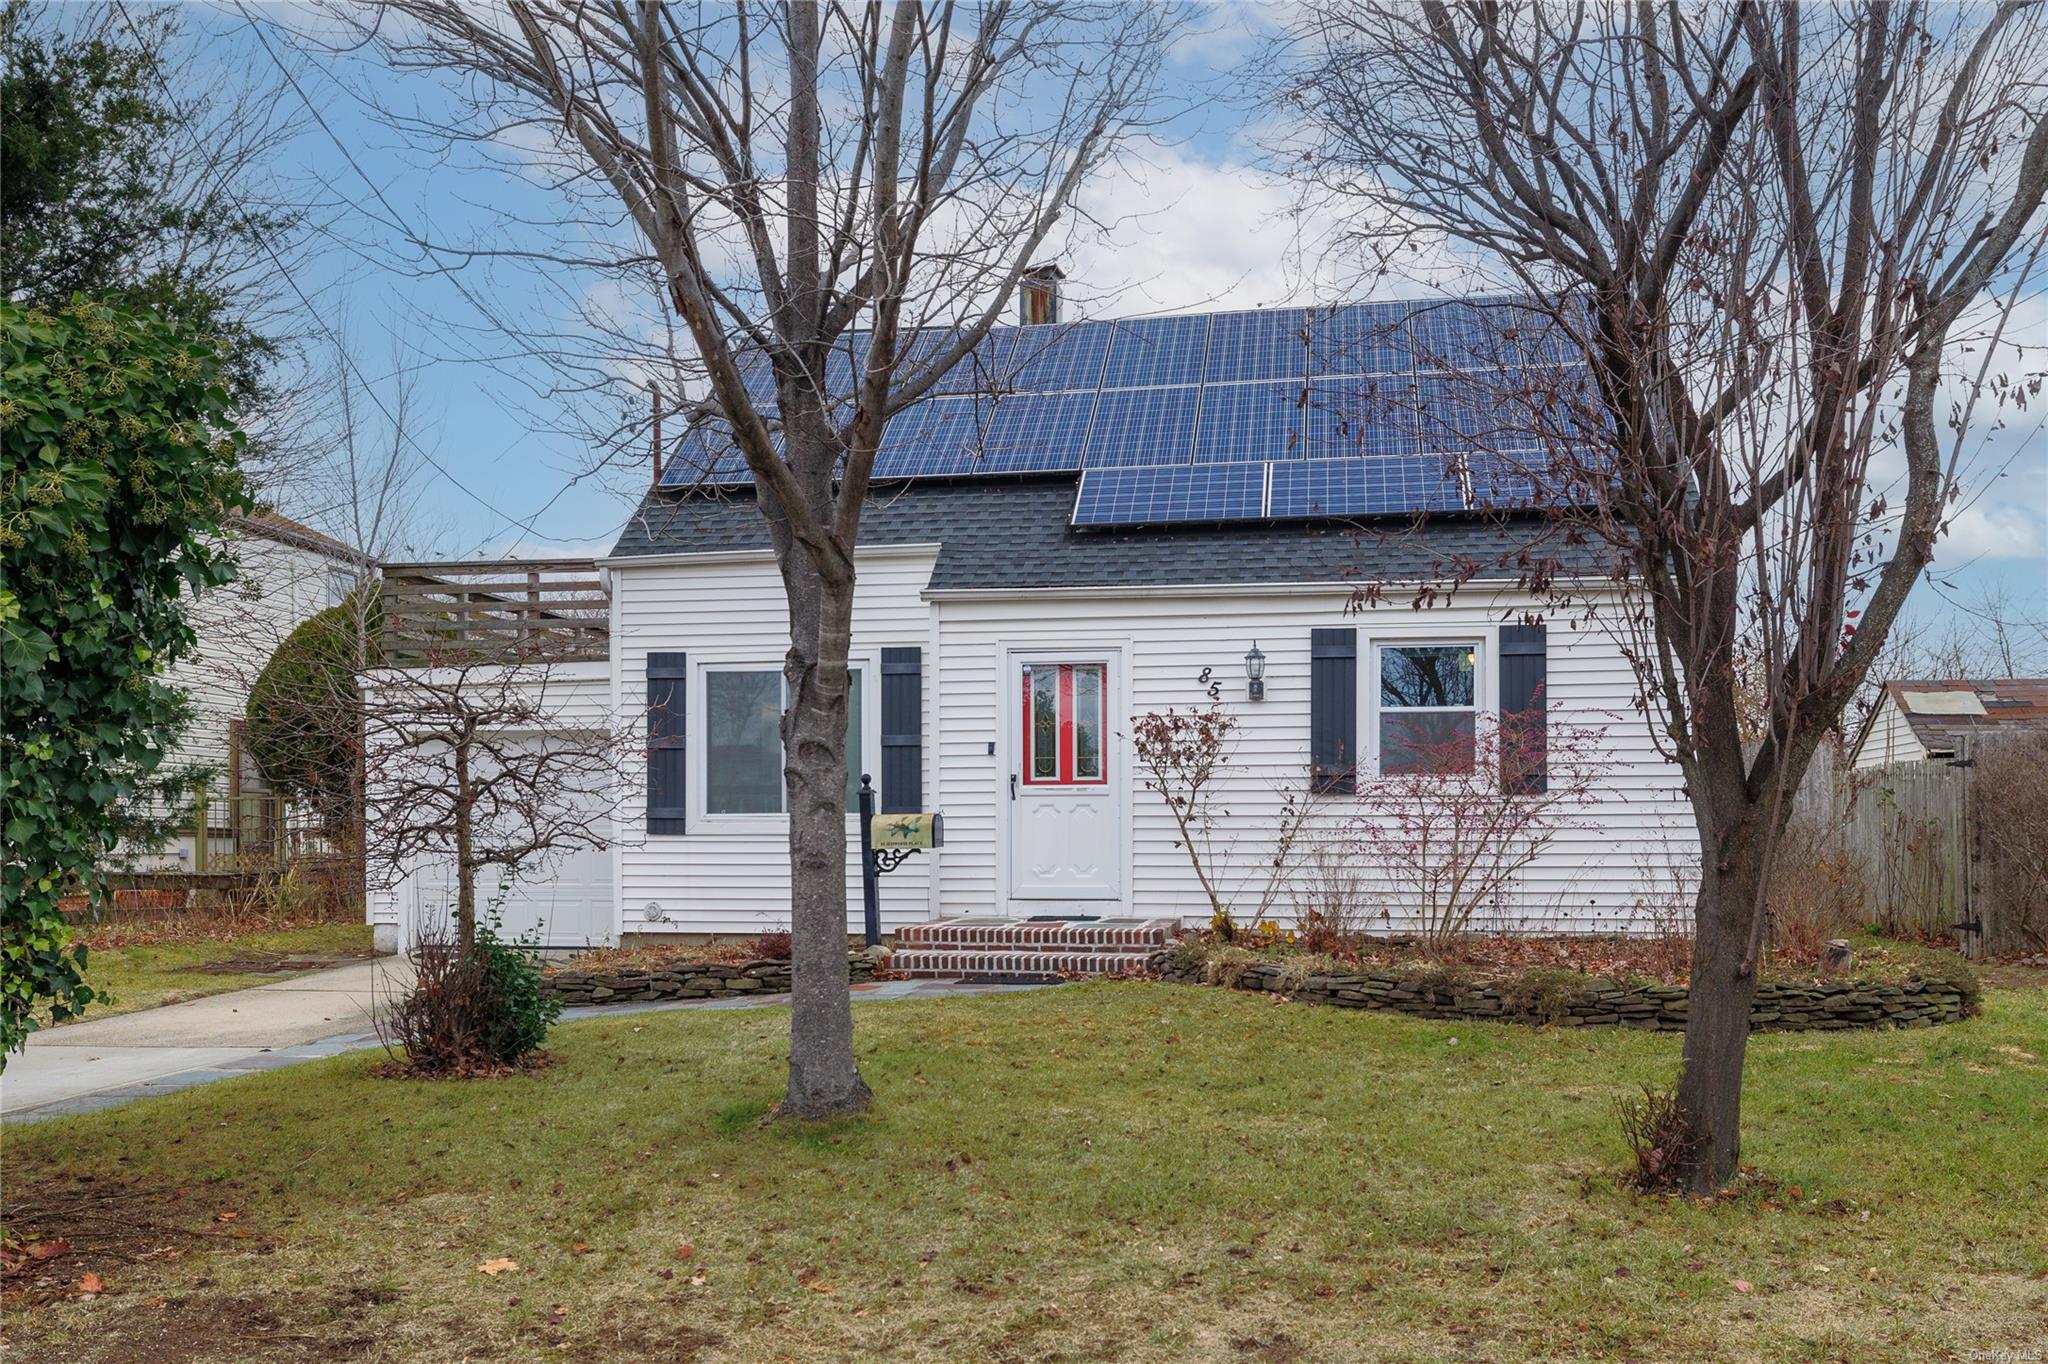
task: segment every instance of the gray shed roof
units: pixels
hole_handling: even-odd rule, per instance
[[[1536,545],[1541,523],[1529,518],[1498,520],[1436,518],[1419,527],[1404,521],[1376,524],[1253,524],[1116,531],[1074,530],[1069,523],[1075,493],[1072,479],[1006,483],[918,483],[876,491],[862,517],[862,545],[940,544],[930,590],[1090,586],[1383,581],[1435,578],[1466,559],[1497,568],[1480,576],[1515,576],[1522,557],[1556,562],[1567,573],[1603,572],[1603,560],[1596,546]],[[612,552],[614,558],[765,549],[771,542],[751,493],[716,496],[656,489],[646,496]]]

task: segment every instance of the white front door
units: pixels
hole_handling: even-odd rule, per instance
[[[1124,834],[1122,790],[1128,779],[1116,769],[1120,757],[1111,722],[1111,700],[1118,685],[1116,654],[1011,654],[1007,687],[1013,748],[1007,780],[1009,894],[1012,899],[1037,902],[1103,902],[1123,899]]]

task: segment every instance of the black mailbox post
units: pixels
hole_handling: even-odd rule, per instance
[[[863,879],[864,941],[870,948],[880,943],[879,875],[895,870],[913,853],[943,846],[942,820],[937,812],[877,816],[875,809],[876,797],[869,774],[862,774],[858,798],[858,808]]]

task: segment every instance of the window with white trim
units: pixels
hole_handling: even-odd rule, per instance
[[[704,733],[701,787],[707,816],[769,816],[787,813],[780,721],[787,704],[787,686],[780,667],[707,666],[703,671]],[[846,807],[849,813],[856,812],[864,749],[863,665],[855,664],[849,674]]]
[[[1470,772],[1475,758],[1477,718],[1480,700],[1480,648],[1476,641],[1430,641],[1381,642],[1374,646],[1373,731],[1377,771],[1384,776],[1423,774],[1434,771]]]

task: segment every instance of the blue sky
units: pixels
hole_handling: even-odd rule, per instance
[[[559,195],[478,164],[478,157],[411,146],[371,112],[371,105],[433,116],[448,107],[445,89],[426,75],[386,70],[371,54],[316,54],[272,29],[267,50],[240,8],[216,5],[186,10],[188,33],[222,78],[293,79],[284,98],[316,108],[276,171],[287,190],[324,206],[297,283],[315,301],[317,350],[338,339],[377,399],[365,409],[376,426],[396,406],[401,378],[410,383],[411,442],[425,467],[408,492],[408,535],[386,549],[395,556],[452,557],[494,552],[585,554],[606,550],[644,485],[645,462],[593,471],[588,443],[558,431],[564,399],[533,364],[509,359],[492,314],[561,322],[584,283],[544,287],[477,264],[436,274],[406,241],[413,232],[444,242],[513,245],[528,235],[521,224],[559,214]],[[1294,221],[1292,191],[1261,173],[1247,112],[1216,96],[1250,47],[1235,11],[1219,7],[1208,24],[1176,46],[1170,75],[1191,107],[1166,130],[1171,142],[1090,188],[1083,201],[1109,229],[1071,244],[1067,263],[1097,316],[1316,298],[1328,282],[1303,269],[1290,246],[1317,226]],[[2048,449],[2038,409],[1992,437],[1936,562],[1945,587],[1922,585],[1911,629],[1969,622],[1967,610],[1985,588],[2004,589],[2028,619],[2048,621]],[[311,492],[296,508],[285,494],[283,508],[332,525],[331,497]],[[2048,346],[2048,312],[2035,308],[2019,321],[2022,339]],[[321,22],[313,10],[253,9],[249,13],[303,27]]]

